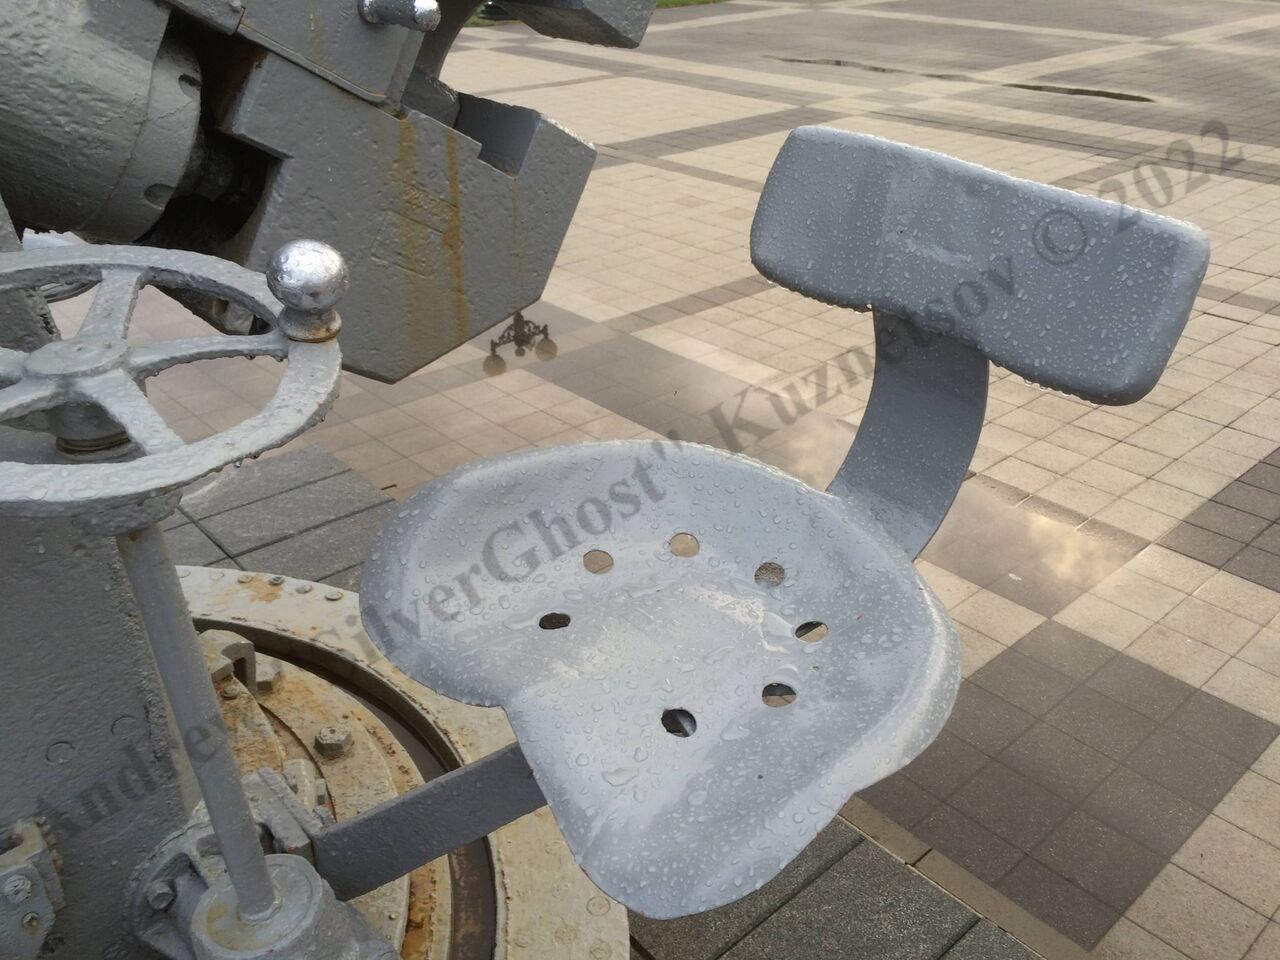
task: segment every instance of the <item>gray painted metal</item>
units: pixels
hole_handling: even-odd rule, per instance
[[[504,708],[551,810],[581,866],[605,892],[646,916],[669,917],[698,912],[735,900],[766,882],[810,841],[852,793],[903,766],[933,739],[950,710],[959,679],[958,641],[941,604],[864,504],[824,493],[748,458],[697,445],[618,441],[531,451],[467,466],[430,485],[404,505],[385,527],[365,567],[360,607],[367,632],[379,649],[410,676],[455,700]],[[587,569],[592,549],[609,553],[613,566],[602,574]],[[764,562],[781,565],[781,583],[755,575]],[[826,636],[797,637],[810,620],[825,624]]]
[[[508,0],[502,4],[503,8],[542,35],[616,47],[633,48],[640,44],[654,9],[654,3],[638,3],[632,0]]]
[[[273,323],[282,309],[260,275],[203,255],[128,247],[67,248],[0,255],[0,292],[33,288],[53,280],[100,279],[97,294],[76,337],[48,344],[29,354],[11,350],[0,351],[0,422],[74,402],[100,407],[129,434],[145,456],[121,463],[43,464],[0,462],[0,514],[36,517],[81,515],[125,530],[140,526],[172,508],[166,499],[186,484],[229,463],[255,456],[294,437],[321,418],[336,394],[340,358],[336,342],[306,343],[290,340],[281,332],[239,337],[213,335],[132,347],[125,340],[138,289],[145,284],[215,293],[240,304]],[[290,361],[274,397],[261,412],[228,431],[185,445],[149,404],[138,383],[174,365],[218,357],[266,355]]]
[[[432,30],[439,25],[441,17],[438,3],[434,0],[359,0],[359,11],[365,21],[371,23],[386,23],[424,32]]]
[[[232,915],[263,922],[279,909],[282,900],[269,875],[260,836],[241,785],[237,761],[231,750],[200,645],[163,534],[157,524],[117,537],[117,546],[136,599],[160,677],[218,841],[219,850],[235,891]]]
[[[514,744],[437,778],[364,813],[312,833],[312,850],[317,869],[342,901],[356,898],[466,843],[476,840],[547,804],[518,745]]]
[[[827,490],[865,505],[910,557],[916,557],[923,550],[945,517],[963,481],[983,426],[988,386],[988,362],[978,350],[952,339],[929,335],[900,318],[877,312],[874,321],[876,333],[875,371],[870,397],[850,450]]]
[[[8,960],[35,960],[53,928],[56,913],[65,903],[52,854],[37,824],[31,820],[25,820],[0,830],[0,956]]]
[[[767,179],[752,230],[752,260],[765,276],[815,299],[846,306],[872,306],[907,318],[921,328],[972,345],[991,360],[1037,382],[1101,403],[1123,404],[1138,400],[1155,385],[1182,331],[1208,264],[1208,238],[1196,226],[1063,189],[1017,179],[941,154],[865,135],[818,127],[802,127],[791,133]]]

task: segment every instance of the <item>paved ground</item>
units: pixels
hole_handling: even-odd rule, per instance
[[[1280,946],[1280,538],[1280,74],[1280,3],[1245,0],[1049,4],[880,0],[825,3],[737,1],[659,13],[641,51],[619,52],[542,40],[516,24],[467,31],[445,74],[459,88],[537,107],[599,145],[601,156],[543,301],[527,315],[549,326],[559,354],[550,361],[504,349],[505,373],[485,375],[486,344],[468,345],[393,388],[349,376],[333,416],[298,444],[323,447],[396,499],[463,462],[502,451],[600,437],[676,435],[750,453],[820,485],[831,477],[857,425],[870,387],[855,359],[873,348],[868,318],[804,301],[759,279],[747,260],[747,230],[762,180],[787,130],[820,122],[930,147],[1022,176],[1118,198],[1195,221],[1213,238],[1213,264],[1170,369],[1143,402],[1102,410],[993,369],[987,420],[969,482],[920,566],[961,626],[967,678],[954,716],[939,743],[906,771],[855,799],[793,880],[767,889],[738,912],[678,926],[636,924],[639,955],[652,957],[935,956],[905,933],[880,945],[868,928],[841,927],[862,900],[853,885],[880,848],[858,843],[850,824],[1047,957],[1276,960]],[[299,524],[346,523],[337,536],[317,532],[301,556],[268,521],[273,511],[214,511],[174,533],[206,558],[351,583],[365,540],[386,507],[370,496],[341,518],[319,512]],[[154,392],[179,432],[193,438],[241,419],[270,391],[277,375],[270,362],[216,361],[200,372],[158,378]],[[165,300],[149,300],[148,332],[167,337],[191,323]]]

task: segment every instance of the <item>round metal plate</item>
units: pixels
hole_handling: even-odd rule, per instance
[[[959,680],[958,642],[944,609],[894,541],[859,504],[822,492],[748,458],[693,444],[618,441],[538,450],[472,464],[431,484],[402,507],[383,530],[364,570],[361,610],[368,635],[390,660],[428,687],[461,701],[503,707],[577,860],[601,888],[640,913],[661,918],[704,911],[739,898],[769,880],[815,836],[851,794],[904,766],[934,738],[951,708]]]

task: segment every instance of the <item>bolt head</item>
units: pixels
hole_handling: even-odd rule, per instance
[[[155,881],[148,886],[146,893],[146,899],[152,909],[161,912],[167,910],[172,904],[177,896],[173,883],[168,881]]]
[[[324,727],[315,735],[314,744],[317,752],[323,759],[334,759],[343,755],[350,748],[353,739],[350,731],[337,727]]]
[[[33,932],[39,928],[40,918],[38,914],[33,912],[25,915],[22,919],[21,923],[26,931]]]
[[[28,877],[21,875],[15,875],[6,881],[3,888],[4,897],[12,904],[20,904],[29,899],[32,893],[32,884]]]
[[[267,271],[267,282],[272,292],[287,308],[309,313],[321,313],[332,309],[347,291],[349,286],[349,273],[343,257],[337,250],[319,241],[302,239],[289,242],[280,247],[271,258]]]

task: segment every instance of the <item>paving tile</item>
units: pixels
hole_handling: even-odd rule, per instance
[[[1001,753],[999,759],[1017,772],[1074,804],[1082,802],[1115,768],[1115,762],[1081,742],[1044,723],[1038,723]]]
[[[990,922],[983,920],[971,928],[957,944],[944,955],[944,960],[1037,960],[1037,955],[1013,937]]]
[[[1195,688],[1127,655],[1122,654],[1111,660],[1088,679],[1087,685],[1138,712],[1158,722],[1164,721],[1195,692]]]
[[[1099,960],[1187,960],[1186,955],[1167,944],[1123,916],[1096,947],[1093,956]]]
[[[234,556],[283,539],[299,532],[366,509],[387,501],[384,495],[357,473],[342,473],[214,515],[201,523],[208,534]]]
[[[837,820],[822,831],[797,858],[764,887],[729,905],[693,916],[663,921],[649,919],[636,914],[630,916],[630,934],[651,954],[664,960],[703,960],[720,956],[789,900],[800,890],[854,848],[862,840],[857,831]]]
[[[1272,916],[1280,906],[1280,850],[1218,817],[1210,815],[1172,859],[1174,863],[1265,916]]]
[[[1225,663],[1204,686],[1205,690],[1226,701],[1280,725],[1280,678],[1240,660],[1233,659]]]
[[[910,829],[936,807],[939,801],[901,773],[897,773],[859,792],[856,796],[901,825]]]
[[[1249,545],[1233,557],[1224,567],[1227,572],[1273,591],[1280,591],[1280,557],[1275,553],[1265,551]]]
[[[1119,918],[1120,914],[1032,858],[1028,856],[996,885],[999,891],[1082,946],[1090,948],[1099,941]]]
[[[1186,522],[1243,543],[1248,543],[1268,526],[1268,520],[1214,501],[1207,501],[1185,518]]]
[[[959,811],[1018,848],[1027,852],[1070,812],[1071,805],[1000,762],[992,761],[954,794],[949,803]]]
[[[1151,620],[1093,594],[1085,594],[1055,615],[1054,619],[1075,630],[1118,650],[1124,649],[1151,626]]]
[[[1161,545],[1211,566],[1221,568],[1244,547],[1244,543],[1187,523],[1181,523],[1160,540]]]
[[[977,918],[967,908],[871,843],[861,843],[725,954],[725,960],[772,960],[779,956],[816,957],[875,957],[879,960],[917,960],[940,955],[970,928]]]
[[[1270,521],[1280,520],[1280,495],[1240,482],[1233,482],[1213,496],[1212,500],[1252,514]]]
[[[1215,606],[1260,625],[1268,622],[1280,613],[1280,594],[1220,570],[1196,590],[1194,596]]]
[[[1046,664],[1013,651],[1006,651],[973,674],[970,681],[1034,716],[1041,716],[1068,694],[1074,685],[1072,680]]]
[[[194,519],[201,519],[348,471],[347,465],[318,447],[304,447],[295,451],[249,462],[237,468],[228,468],[206,482],[195,485],[183,495],[182,510]]]
[[[1010,648],[1014,652],[1038,661],[1077,681],[1085,680],[1117,654],[1114,649],[1053,620],[1048,620],[1041,624]]]
[[[1162,623],[1153,626],[1126,649],[1127,655],[1158,670],[1173,675],[1186,684],[1197,687],[1204,684],[1230,658],[1227,653],[1184,635]]]
[[[164,530],[164,536],[175,564],[205,566],[227,558],[227,554],[216,544],[194,523],[187,523]]]
[[[944,804],[937,807],[913,828],[915,834],[923,841],[986,882],[993,883],[1008,872],[1024,855],[1022,851],[998,837],[992,832],[950,806]]]
[[[1128,837],[1165,856],[1171,856],[1193,832],[1208,814],[1208,810],[1183,799],[1161,786],[1122,766],[1116,770],[1085,801],[1082,808]]]
[[[1043,616],[1010,601],[987,590],[981,590],[952,609],[951,614],[955,619],[1007,645],[1018,640],[1043,620]]]
[[[1249,770],[1234,786],[1215,811],[1217,815],[1274,846],[1280,847],[1280,784],[1259,775]]]
[[[1259,488],[1274,494],[1280,494],[1280,468],[1266,463],[1259,463],[1239,477],[1240,482]]]
[[[1196,691],[1171,716],[1169,725],[1188,738],[1245,766],[1252,765],[1275,739],[1280,727],[1207,693]]]
[[[1129,768],[1197,806],[1212,808],[1232,787],[1244,771],[1243,766],[1169,729],[1160,728],[1128,756],[1125,762]]]
[[[979,750],[945,730],[914,760],[903,769],[902,774],[939,799],[945,799],[987,763],[989,758]]]
[[[1240,659],[1276,676],[1280,676],[1280,630],[1263,627],[1236,656]]]
[[[1268,924],[1255,942],[1244,960],[1280,960],[1280,923],[1273,922]]]
[[[1243,905],[1176,866],[1168,865],[1130,910],[1128,916],[1135,922],[1171,944],[1175,944],[1193,960],[1240,960],[1264,927],[1266,920]]]
[[[1045,716],[1046,722],[1114,760],[1122,760],[1156,729],[1156,723],[1110,698],[1088,687],[1080,687],[1073,691]]]
[[[1182,600],[1175,609],[1162,619],[1162,624],[1186,636],[1233,655],[1257,632],[1258,625],[1246,618],[1192,596]]]
[[[1084,812],[1076,810],[1059,825],[1032,851],[1032,855],[1042,864],[1122,913],[1143,891],[1164,865],[1165,859]]]
[[[1034,722],[1032,716],[969,681],[962,681],[954,707],[945,729],[956,736],[987,754],[994,757]]]
[[[399,507],[394,503],[386,503],[311,529],[287,539],[239,556],[238,561],[244,569],[276,573],[308,580],[323,580],[362,564],[369,552],[378,533]]]
[[[1216,568],[1157,544],[1152,544],[1138,554],[1130,564],[1130,569],[1186,593],[1193,593],[1216,572]]]

